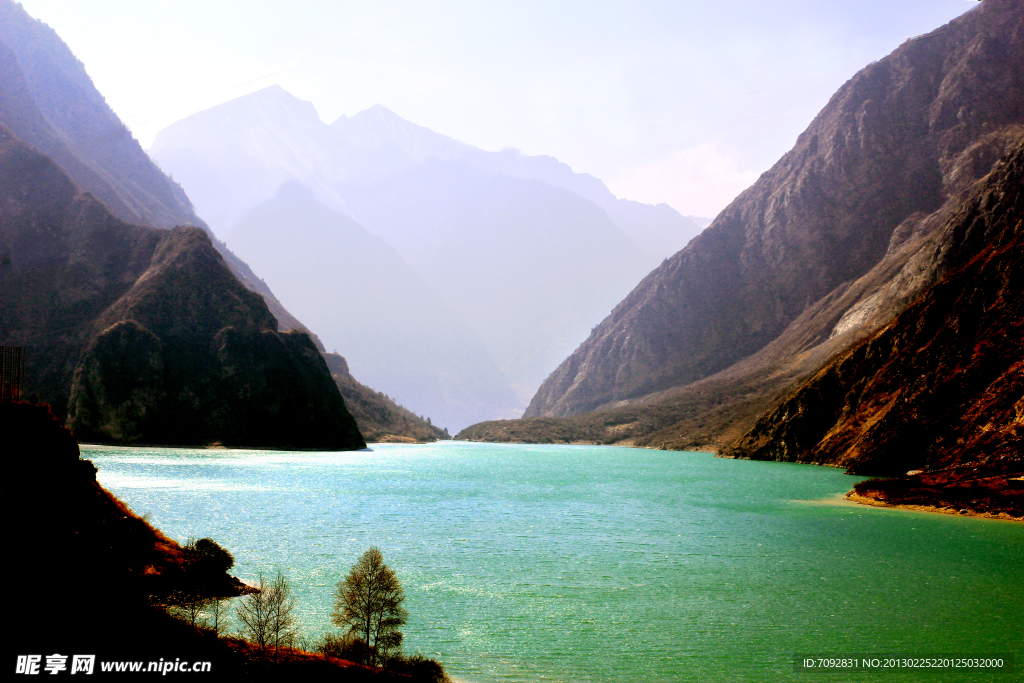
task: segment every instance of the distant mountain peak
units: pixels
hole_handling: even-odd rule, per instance
[[[257,129],[269,130],[275,126],[280,129],[293,129],[300,127],[306,130],[326,128],[313,103],[299,98],[286,91],[279,84],[275,84],[191,115],[167,127],[158,134],[150,150],[150,154],[157,154],[161,149],[172,148],[181,144],[182,139],[191,139],[201,131],[206,133],[205,145],[222,143],[225,133],[236,134],[241,131]]]
[[[390,145],[397,146],[401,151],[415,159],[423,159],[432,156],[449,160],[468,153],[475,149],[469,145],[411,122],[380,104],[376,104],[350,117],[341,116],[329,126],[334,134],[349,144],[366,149],[372,149]]]

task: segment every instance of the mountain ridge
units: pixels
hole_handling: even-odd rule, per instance
[[[935,229],[980,176],[989,171],[982,162],[972,170],[957,161],[967,154],[996,160],[1024,118],[1024,74],[1012,55],[1021,52],[1021,20],[1012,3],[990,0],[941,29],[905,43],[891,55],[865,68],[842,87],[783,158],[722,212],[700,236],[648,276],[543,384],[524,416],[568,416],[633,400],[709,377],[756,353],[774,340],[815,301],[835,296],[890,255]],[[866,329],[879,324],[886,315],[881,309],[853,327]],[[984,151],[969,148],[992,137]],[[977,85],[983,73],[989,82]]]

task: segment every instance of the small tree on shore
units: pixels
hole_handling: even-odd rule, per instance
[[[261,654],[265,654],[269,633],[269,627],[271,616],[268,587],[261,570],[258,579],[257,590],[243,597],[236,608],[236,614],[240,623],[240,635],[259,647]]]
[[[221,598],[213,598],[207,603],[203,625],[207,628],[211,629],[219,637],[226,629],[230,615],[230,606],[229,599]]]
[[[259,647],[261,654],[265,655],[268,647],[273,646],[276,659],[281,646],[290,646],[294,640],[296,620],[293,614],[296,603],[290,584],[284,574],[279,570],[273,582],[267,585],[263,572],[259,573],[257,591],[245,596],[240,602],[236,610],[236,614],[241,624],[240,635],[254,643]]]
[[[331,622],[346,629],[346,634],[362,640],[366,663],[374,666],[386,664],[389,654],[400,649],[403,638],[399,628],[406,623],[407,611],[400,605],[406,597],[396,574],[384,563],[382,554],[377,547],[371,547],[356,563],[346,577],[339,582],[335,595],[335,604]]]
[[[295,599],[290,585],[283,573],[279,570],[275,579],[269,587],[267,600],[270,614],[268,625],[268,641],[272,638],[275,651],[275,660],[278,656],[281,645],[290,646],[294,640],[296,620],[292,613],[295,607]]]
[[[170,610],[172,614],[186,621],[193,626],[204,623],[204,615],[213,610],[214,628],[219,636],[220,624],[220,617],[226,610],[218,597],[211,597],[211,586],[215,590],[219,577],[234,565],[233,555],[210,538],[197,539],[190,535],[183,549],[191,560],[184,578],[181,582],[178,590],[171,595],[170,600],[174,603]]]

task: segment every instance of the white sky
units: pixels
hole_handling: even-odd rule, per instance
[[[908,38],[932,30],[977,4],[974,0],[762,0],[586,2],[535,1],[295,0],[289,3],[254,0],[22,0],[25,10],[54,28],[81,61],[108,102],[146,148],[160,129],[190,114],[275,83],[314,104],[326,123],[380,103],[412,122],[485,149],[518,148],[529,154],[547,154],[604,180],[617,196],[653,203],[666,202],[685,214],[711,217],[783,154],[838,87],[864,65],[883,57]]]

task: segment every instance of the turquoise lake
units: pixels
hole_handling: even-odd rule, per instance
[[[712,455],[610,447],[501,445],[443,442],[429,445],[375,445],[368,451],[338,453],[83,447],[83,457],[94,460],[101,483],[174,539],[211,537],[235,554],[235,574],[247,580],[282,569],[297,589],[303,634],[313,636],[332,629],[329,618],[336,584],[369,546],[377,545],[406,588],[405,650],[438,658],[455,679],[476,683],[515,681],[1024,681],[1024,523],[858,506],[841,499],[857,480],[835,469],[804,465],[715,459]],[[797,656],[999,655],[1015,657],[1016,672],[953,670],[793,670]]]

